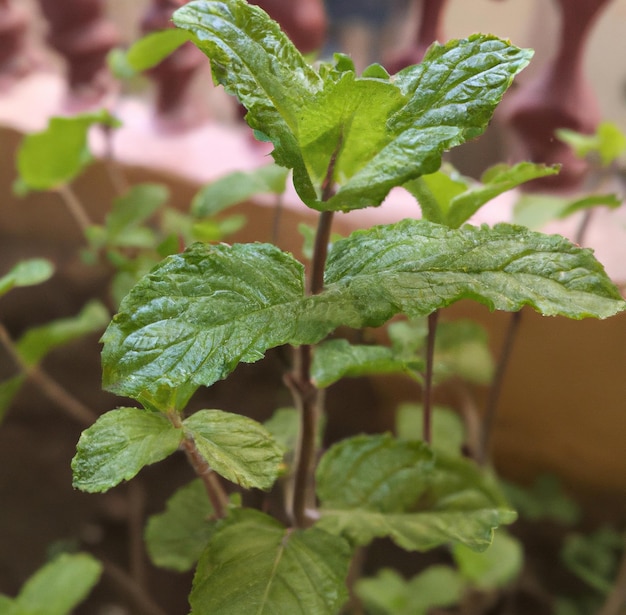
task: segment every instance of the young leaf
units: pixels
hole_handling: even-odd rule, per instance
[[[273,157],[279,165],[294,169],[294,180],[300,187],[300,196],[315,199],[314,189],[308,177],[297,141],[299,118],[302,109],[322,85],[321,78],[308,64],[277,24],[261,9],[242,0],[212,0],[203,2],[190,2],[176,11],[173,16],[174,24],[195,34],[195,44],[210,58],[213,78],[230,93],[236,95],[248,111],[246,120],[253,129],[268,137],[274,144]]]
[[[88,594],[99,578],[102,570],[101,564],[90,555],[85,553],[69,554],[64,553],[58,556],[38,570],[24,585],[19,594],[11,603],[7,615],[69,615]]]
[[[45,259],[30,259],[18,263],[6,274],[0,277],[0,296],[4,295],[8,291],[15,287],[22,287],[36,285],[46,281],[54,274],[54,267],[51,262]]]
[[[272,486],[278,475],[283,455],[282,449],[276,444],[271,435],[262,425],[247,417],[218,410],[202,410],[187,418],[183,423],[187,435],[192,437],[201,455],[213,470],[228,480],[247,488],[267,489]]]
[[[110,319],[110,314],[104,305],[97,300],[93,300],[84,306],[82,310],[74,317],[59,319],[38,327],[30,329],[16,342],[16,348],[20,356],[26,365],[31,366],[38,364],[47,354],[56,348],[88,334],[103,331]]]
[[[157,566],[181,572],[190,570],[198,560],[214,530],[215,525],[211,518],[214,512],[201,479],[197,479],[175,492],[167,502],[165,512],[150,516],[145,531],[146,547],[151,560]]]
[[[163,60],[186,42],[192,38],[189,33],[182,30],[169,28],[164,30],[151,33],[139,39],[130,47],[126,53],[126,60],[128,65],[136,72],[142,72],[157,65]]]
[[[114,127],[119,125],[118,121],[105,110],[96,112],[80,114],[70,117],[53,117],[44,131],[30,134],[24,137],[17,154],[18,183],[21,188],[33,190],[49,190],[54,189],[73,180],[91,160],[91,155],[88,149],[87,136],[90,127],[97,124]]]
[[[177,449],[184,435],[182,430],[174,427],[164,415],[137,408],[119,408],[103,415],[90,427],[82,433],[77,446],[77,452],[72,461],[73,487],[88,492],[99,492],[106,491],[125,480],[131,479],[145,466],[163,460]]]
[[[406,359],[396,354],[392,348],[376,345],[353,345],[343,339],[336,339],[321,344],[316,348],[311,370],[311,377],[318,387],[325,388],[345,377],[355,377],[387,373],[404,373],[422,370],[424,365],[424,361],[416,357]]]
[[[377,615],[426,615],[435,607],[448,607],[453,606],[461,600],[466,584],[457,571],[448,566],[436,565],[428,568],[408,581],[392,569],[382,569],[375,578],[360,579],[355,586],[355,591],[370,613]]]
[[[511,167],[505,164],[493,166],[484,173],[479,184],[468,178],[464,178],[453,169],[447,168],[432,174],[426,175],[407,183],[404,187],[416,197],[420,204],[424,218],[457,229],[484,205],[497,196],[529,180],[556,174],[560,168],[523,162]]]
[[[258,194],[270,193],[281,194],[285,191],[288,170],[272,163],[249,172],[234,171],[204,186],[195,196],[191,205],[191,211],[196,216],[212,216],[231,206],[245,201]]]
[[[590,209],[599,206],[605,206],[614,209],[621,207],[624,201],[614,194],[604,194],[602,195],[592,195],[576,200],[572,202],[560,212],[558,218],[565,218],[579,211]]]
[[[571,146],[578,157],[584,158],[592,154],[598,155],[603,166],[608,166],[618,158],[626,149],[626,136],[614,123],[608,122],[601,122],[594,135],[588,135],[567,129],[557,129],[555,132],[557,137],[564,142]]]
[[[23,374],[19,374],[0,383],[0,425],[6,412],[17,394],[26,380],[26,376]]]
[[[346,542],[317,528],[302,530],[285,529],[278,521],[255,510],[242,509],[232,511],[216,530],[198,564],[190,598],[193,615],[230,615],[234,613],[262,615],[281,613],[292,615],[335,615],[348,596],[345,584],[351,553]]]
[[[355,232],[349,237],[334,244],[329,254],[326,272],[326,292],[336,294],[349,311],[357,308],[365,326],[378,326],[394,314],[401,312],[411,317],[423,316],[463,298],[475,299],[492,309],[515,311],[527,304],[544,315],[560,315],[578,319],[586,317],[606,318],[624,310],[626,305],[620,294],[590,250],[579,248],[560,236],[548,236],[505,224],[492,227],[450,229],[424,221],[405,220],[398,223]]]
[[[494,528],[503,523],[509,523],[515,519],[515,513],[507,509],[504,500],[491,481],[469,462],[461,459],[436,458],[434,470],[424,463],[427,459],[422,458],[412,463],[408,454],[409,446],[421,447],[422,455],[430,454],[429,449],[418,442],[395,441],[388,436],[360,436],[339,443],[330,449],[320,462],[317,475],[318,493],[321,503],[321,518],[317,525],[331,533],[347,536],[354,544],[365,545],[377,537],[389,537],[402,549],[422,551],[450,542],[460,542],[476,550],[483,550],[491,543]]]
[[[274,413],[264,424],[265,428],[269,431],[276,443],[282,448],[285,453],[289,453],[295,450],[297,445],[300,427],[300,421],[299,412],[294,408],[279,408]]]
[[[392,187],[402,185],[422,175],[432,173],[439,168],[443,152],[481,134],[486,127],[496,107],[515,75],[527,65],[532,55],[532,50],[519,49],[506,42],[489,35],[473,35],[468,39],[451,41],[444,45],[433,45],[419,65],[406,68],[395,76],[393,82],[405,98],[407,103],[393,113],[385,122],[387,133],[386,142],[377,142],[374,155],[362,160],[361,167],[340,187],[335,196],[318,208],[346,210],[379,205]]]

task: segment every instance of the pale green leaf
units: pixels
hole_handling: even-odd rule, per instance
[[[523,547],[519,540],[501,529],[494,533],[493,541],[489,548],[482,552],[476,552],[461,544],[455,544],[452,548],[452,553],[461,576],[469,582],[472,586],[484,591],[495,590],[506,586],[515,580],[521,573],[524,561]]]
[[[29,259],[18,263],[6,274],[0,277],[0,297],[14,287],[22,287],[36,285],[46,281],[51,278],[54,272],[54,267],[52,263],[45,259]]]
[[[311,369],[311,377],[318,387],[325,388],[345,377],[354,377],[390,373],[406,373],[423,369],[424,362],[416,357],[406,359],[397,355],[392,348],[375,345],[354,345],[343,339],[337,339],[320,344],[315,350],[314,358]]]
[[[379,205],[392,187],[402,185],[422,175],[432,173],[439,168],[443,152],[481,134],[486,127],[496,107],[515,75],[527,65],[532,55],[532,51],[519,49],[507,42],[488,35],[473,35],[468,39],[451,41],[444,45],[433,45],[420,64],[403,70],[394,77],[393,82],[407,101],[385,121],[387,140],[376,142],[377,147],[366,158],[362,158],[360,169],[339,187],[336,195],[326,203],[318,205],[319,208],[346,210]]]
[[[555,132],[557,137],[564,142],[571,146],[578,157],[584,158],[590,155],[594,155],[598,156],[602,165],[607,166],[616,160],[626,149],[626,136],[619,128],[616,124],[609,122],[601,122],[598,127],[595,134],[591,135],[581,133],[567,129],[557,129]]]
[[[533,230],[539,230],[548,223],[560,217],[563,212],[571,201],[567,197],[536,193],[522,194],[516,201],[513,212],[513,221],[517,224],[522,225]]]
[[[257,195],[267,193],[281,194],[285,191],[288,170],[273,163],[248,172],[236,171],[223,176],[201,188],[192,201],[191,208],[192,213],[197,216],[212,216],[231,206],[245,201]]]
[[[79,174],[92,159],[87,142],[87,137],[90,127],[96,124],[115,127],[119,123],[105,109],[97,112],[79,114],[71,117],[52,117],[49,121],[48,127],[43,131],[25,136],[19,148],[17,156],[18,182],[27,189],[36,190],[50,190],[70,182]]]
[[[96,299],[86,304],[82,310],[74,317],[65,318],[53,321],[44,325],[30,329],[17,341],[16,348],[20,356],[26,365],[31,366],[38,364],[49,352],[72,341],[89,334],[101,331],[105,328],[110,319],[110,315],[106,307]]]
[[[294,408],[279,408],[274,413],[264,424],[265,428],[269,431],[276,442],[286,453],[294,451],[297,445],[300,428],[300,419],[299,412]]]
[[[266,429],[259,423],[245,416],[216,410],[201,410],[186,419],[183,423],[187,437],[192,437],[201,455],[213,470],[228,480],[246,488],[269,489],[277,478],[282,460],[283,452]]]
[[[461,600],[465,587],[465,583],[458,572],[447,566],[433,565],[409,580],[405,580],[400,574],[390,569],[383,569],[373,578],[367,578],[357,581],[355,588],[356,593],[363,602],[368,612],[374,615],[426,615],[433,607],[448,607],[453,606]]]
[[[475,299],[492,309],[516,311],[527,304],[544,315],[560,315],[578,319],[586,317],[606,318],[624,310],[626,305],[620,294],[590,250],[580,248],[560,236],[535,233],[521,227],[503,224],[491,228],[466,226],[460,229],[451,229],[425,221],[405,220],[399,223],[355,232],[349,237],[334,244],[328,258],[326,273],[326,294],[337,297],[347,312],[357,310],[362,318],[361,325],[378,326],[398,311],[412,317],[423,316],[463,298]]]
[[[88,553],[61,554],[38,570],[24,585],[12,605],[12,610],[9,610],[10,615],[69,615],[87,596],[98,580],[102,571],[102,565]]]
[[[175,428],[165,416],[159,413],[137,408],[120,408],[104,414],[90,427],[82,433],[77,446],[77,452],[72,461],[73,487],[88,492],[99,492],[106,491],[125,480],[131,479],[145,466],[161,461],[178,449],[184,435],[182,430]]]
[[[463,422],[457,412],[445,407],[435,406],[432,412],[432,447],[435,452],[439,451],[452,456],[460,454],[462,445],[465,441],[465,430]],[[418,404],[405,403],[400,405],[396,414],[396,433],[398,438],[408,440],[423,440],[423,407]]]
[[[278,614],[301,615],[336,615],[348,596],[345,580],[347,576],[351,553],[345,541],[314,527],[306,530],[294,530],[285,528],[277,521],[255,510],[243,509],[232,511],[216,530],[198,564],[190,598],[193,615],[231,615],[235,614],[274,615]]]
[[[178,490],[168,499],[165,511],[150,517],[145,530],[146,547],[151,560],[157,566],[181,572],[190,570],[198,560],[214,530],[215,525],[212,519],[214,512],[203,483],[199,478]]]
[[[242,0],[212,0],[200,2],[190,2],[176,11],[173,16],[174,24],[195,34],[195,44],[210,58],[213,78],[230,93],[236,95],[248,111],[246,120],[253,129],[267,136],[274,145],[273,157],[279,165],[294,168],[294,181],[300,188],[300,196],[304,199],[315,199],[314,189],[307,174],[297,140],[301,110],[322,86],[321,78],[308,64],[277,24],[261,9]]]
[[[186,42],[192,38],[189,33],[178,29],[170,28],[163,30],[151,33],[141,38],[133,43],[126,53],[126,59],[129,66],[136,72],[142,72],[157,65],[163,60]]]
[[[559,213],[559,218],[564,218],[580,211],[587,210],[599,206],[605,206],[614,209],[621,207],[624,201],[614,194],[604,194],[600,195],[592,195],[573,201]]]

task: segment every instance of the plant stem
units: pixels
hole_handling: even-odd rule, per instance
[[[23,360],[5,327],[0,323],[0,342],[5,347],[24,376],[35,385],[56,405],[68,415],[86,427],[91,425],[98,419],[98,415],[77,399],[41,368],[37,365],[29,365]]]
[[[61,196],[69,212],[72,216],[84,235],[92,224],[92,223],[83,205],[72,188],[68,185],[63,185],[56,189],[57,193]]]
[[[432,442],[432,400],[433,378],[434,355],[436,332],[439,314],[439,310],[436,310],[428,316],[428,329],[426,355],[426,368],[423,398],[423,439],[429,446]]]
[[[510,362],[512,351],[522,319],[522,311],[517,311],[511,315],[496,370],[493,382],[490,389],[484,417],[482,421],[477,458],[478,462],[482,464],[486,463],[488,456],[489,442],[502,391],[504,380],[508,366]]]
[[[105,151],[103,161],[112,185],[118,196],[127,192],[130,187],[123,173],[119,163],[114,154],[114,147],[113,140],[114,128],[110,126],[102,126],[105,142]]]
[[[603,606],[597,615],[619,615],[626,612],[626,543],[625,545],[616,579],[610,592]]]
[[[315,490],[314,481],[314,470],[319,422],[322,413],[323,397],[322,392],[312,383],[310,373],[312,354],[312,346],[304,345],[294,349],[294,367],[292,373],[287,375],[285,379],[300,413],[300,433],[296,452],[294,486],[290,512],[297,527],[306,527],[309,523],[306,512],[309,502],[313,503]],[[307,279],[306,291],[308,295],[319,294],[324,288],[324,275],[334,211],[325,211],[320,214],[316,234],[310,275]],[[322,184],[322,201],[328,201],[335,194],[334,177],[336,162],[343,143],[343,135],[340,135],[337,144],[329,162],[325,178]]]
[[[229,504],[229,499],[218,478],[212,469],[203,457],[197,447],[195,442],[191,436],[185,435],[181,444],[182,449],[197,476],[202,480],[207,494],[214,510],[215,518],[224,518]],[[171,410],[167,415],[172,424],[177,428],[182,429],[183,425],[180,416],[177,411]]]

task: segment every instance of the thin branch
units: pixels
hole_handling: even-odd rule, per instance
[[[608,596],[603,606],[597,615],[623,615],[626,611],[626,543],[625,546],[616,578],[611,591]]]
[[[517,311],[511,315],[496,370],[495,376],[490,389],[485,412],[481,427],[479,446],[477,453],[477,459],[479,463],[483,464],[487,462],[489,447],[489,443],[503,387],[505,377],[512,353],[513,348],[522,319],[522,311]]]
[[[145,590],[135,582],[129,574],[116,564],[108,560],[100,558],[103,565],[104,573],[116,587],[121,594],[132,603],[137,610],[138,615],[167,615]]]
[[[426,354],[426,368],[423,397],[423,439],[429,446],[432,442],[432,400],[434,357],[435,342],[439,311],[436,310],[428,316],[428,330]]]
[[[113,140],[114,128],[103,124],[102,128],[105,141],[105,150],[103,159],[104,165],[112,185],[118,196],[120,196],[127,192],[130,186],[122,171],[119,163],[115,156]]]
[[[87,230],[93,225],[83,205],[72,188],[68,185],[62,185],[55,190],[62,198],[69,212],[72,216],[81,230],[83,234],[86,234]]]
[[[32,366],[27,364],[20,355],[18,350],[5,327],[0,322],[0,342],[7,350],[20,370],[30,382],[34,384],[56,405],[68,415],[86,427],[91,425],[97,420],[98,415],[70,393],[40,367],[36,365]]]

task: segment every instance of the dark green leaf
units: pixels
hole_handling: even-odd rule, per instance
[[[521,573],[524,561],[523,547],[519,540],[500,529],[495,533],[493,542],[489,548],[482,552],[476,552],[461,544],[454,545],[452,549],[453,556],[462,577],[468,581],[472,586],[485,591],[495,590],[506,586],[516,579]]]
[[[0,277],[0,297],[14,287],[20,287],[36,285],[46,281],[54,274],[54,267],[50,261],[43,259],[30,259],[18,263],[6,274]]]
[[[465,582],[456,571],[447,566],[436,565],[429,567],[421,573],[409,580],[405,580],[400,574],[390,569],[382,569],[375,578],[368,578],[357,581],[355,588],[357,594],[372,615],[426,615],[433,607],[448,607],[453,606],[461,600],[465,586]]]
[[[73,317],[56,320],[41,326],[29,330],[20,338],[16,344],[17,351],[26,365],[32,366],[38,364],[48,353],[56,348],[88,334],[103,331],[110,319],[109,313],[105,306],[96,299],[86,304],[79,314]]]
[[[190,570],[198,560],[214,530],[215,525],[211,518],[214,512],[201,479],[196,479],[176,492],[167,502],[165,512],[149,517],[145,532],[146,547],[152,562],[157,566],[181,572]]]
[[[197,568],[190,600],[193,615],[227,615],[240,614],[271,615],[275,614],[304,615],[335,615],[348,596],[345,584],[351,553],[344,540],[316,528],[301,530],[287,529],[275,520],[255,510],[243,509],[232,511],[213,534]]]
[[[432,447],[435,452],[440,451],[448,455],[455,456],[461,454],[461,448],[465,440],[465,430],[463,422],[456,411],[443,407],[434,407],[432,417]],[[399,406],[396,416],[396,432],[398,438],[408,440],[423,440],[423,406],[416,404],[410,404],[406,403]]]
[[[195,43],[211,60],[213,78],[230,93],[236,95],[248,111],[246,119],[253,129],[268,136],[274,144],[273,156],[278,164],[294,169],[294,179],[302,198],[315,199],[315,192],[307,174],[297,140],[301,110],[315,93],[321,90],[322,82],[319,76],[306,62],[278,25],[259,8],[241,0],[212,0],[201,2],[190,2],[175,12],[173,19],[177,26],[193,33],[196,38]]]
[[[197,193],[192,202],[191,207],[192,213],[197,216],[212,216],[231,206],[245,201],[259,194],[270,193],[281,194],[285,191],[288,170],[273,164],[264,166],[249,172],[235,171],[216,180],[206,185]]]
[[[325,388],[345,377],[355,377],[388,373],[406,373],[423,369],[424,362],[416,357],[407,360],[397,355],[392,348],[375,345],[353,345],[343,338],[322,343],[316,348],[311,370],[311,376],[318,387]]]
[[[145,466],[166,458],[177,449],[183,437],[183,431],[174,427],[164,415],[137,408],[119,408],[103,415],[90,427],[82,433],[77,446],[77,452],[72,461],[73,486],[83,491],[92,492],[106,491],[125,480],[131,479]]]
[[[61,554],[38,570],[23,586],[20,593],[11,605],[8,615],[70,615],[73,610],[89,593],[100,577],[102,566],[95,558],[85,553],[77,554]]]
[[[88,129],[95,124],[102,124],[106,126],[117,126],[118,122],[105,109],[97,112],[79,114],[72,117],[53,117],[44,131],[30,134],[24,137],[17,154],[18,181],[29,190],[48,190],[57,188],[72,181],[92,159],[87,142]]]
[[[157,65],[163,60],[186,42],[192,38],[189,33],[182,30],[169,28],[161,31],[151,33],[139,39],[130,47],[126,53],[126,59],[129,66],[136,72],[142,72]]]
[[[527,304],[544,315],[561,315],[577,319],[588,317],[607,318],[625,309],[626,304],[591,251],[577,247],[559,235],[548,236],[502,223],[492,228],[466,226],[460,229],[450,229],[424,221],[405,220],[399,223],[355,232],[349,237],[334,244],[329,255],[326,273],[326,295],[320,295],[318,301],[336,295],[347,313],[358,311],[361,318],[360,326],[378,326],[394,314],[401,312],[413,317],[423,316],[463,298],[475,299],[492,309],[515,311]],[[353,326],[347,318],[344,323]]]
[[[268,431],[260,424],[247,417],[218,410],[202,410],[197,412],[183,422],[186,434],[192,437],[200,453],[212,469],[228,480],[247,488],[269,489],[277,478],[283,453]]]

